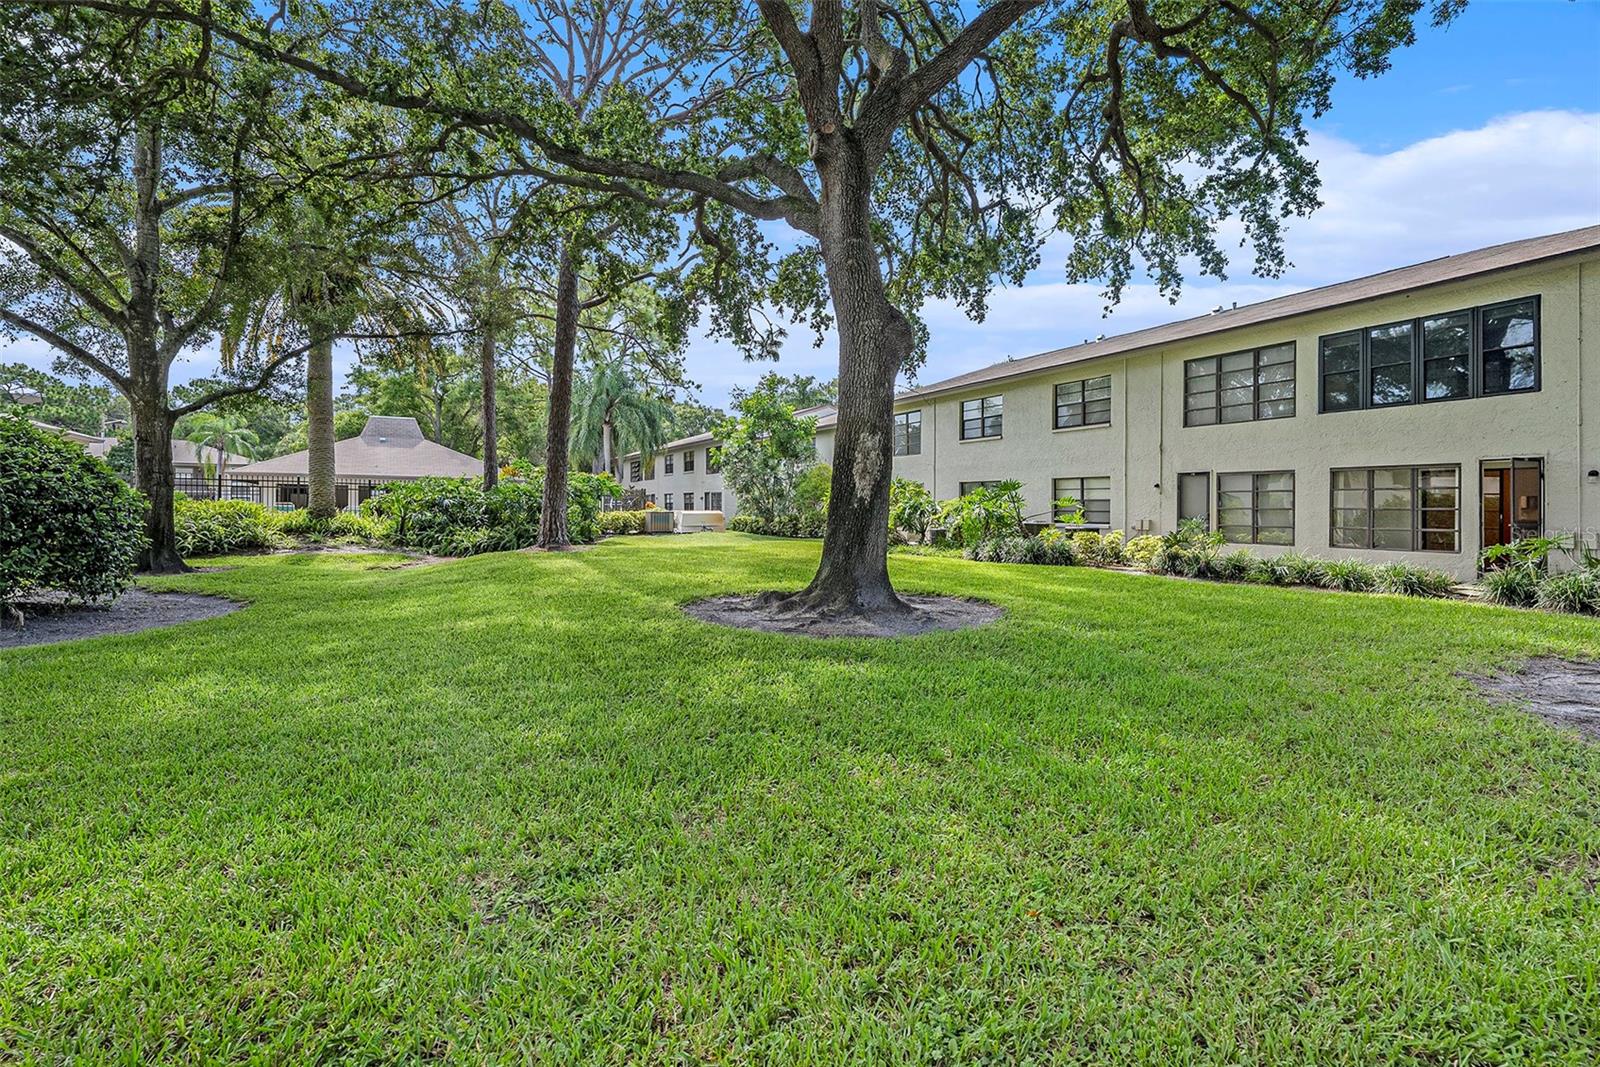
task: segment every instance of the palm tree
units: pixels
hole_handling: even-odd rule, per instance
[[[228,455],[234,454],[253,459],[259,443],[258,437],[242,416],[235,414],[220,415],[202,412],[189,417],[186,421],[183,438],[195,445],[203,467],[213,466],[205,457],[205,449],[210,448],[216,450],[216,498],[221,499]]]
[[[672,407],[670,399],[650,389],[627,359],[611,359],[596,363],[577,384],[571,428],[571,448],[575,457],[598,461],[601,471],[617,476],[618,455],[638,451],[647,455],[665,443]]]

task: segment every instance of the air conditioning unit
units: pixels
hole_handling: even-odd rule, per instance
[[[722,511],[678,511],[677,528],[681,533],[720,531],[725,530],[725,521]]]
[[[656,509],[649,509],[644,512],[644,534],[665,534],[674,532],[674,512]]]

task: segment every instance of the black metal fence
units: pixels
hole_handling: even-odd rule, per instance
[[[241,475],[224,474],[219,485],[217,477],[205,478],[181,472],[175,478],[175,489],[193,498],[240,500],[262,504],[273,510],[288,511],[306,507],[309,499],[309,488],[305,477],[294,475]],[[393,479],[382,480],[337,478],[335,488],[337,505],[342,511],[358,512],[361,504],[375,494],[380,487],[391,483]]]

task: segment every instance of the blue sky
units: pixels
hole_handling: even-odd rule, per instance
[[[931,332],[928,359],[917,379],[925,383],[1004,359],[1198,314],[1220,303],[1246,303],[1493,243],[1600,223],[1600,0],[1475,0],[1455,23],[1442,30],[1424,27],[1415,46],[1396,54],[1392,70],[1372,81],[1349,80],[1336,87],[1333,110],[1312,124],[1311,152],[1319,161],[1325,207],[1310,219],[1291,222],[1286,243],[1293,268],[1277,280],[1253,278],[1247,262],[1234,265],[1228,281],[1191,280],[1178,306],[1171,306],[1148,285],[1131,285],[1111,317],[1102,317],[1098,286],[1063,284],[1059,250],[1021,287],[996,292],[987,321],[975,324],[951,307],[936,304],[924,310]],[[751,381],[770,365],[751,365],[725,345],[701,338],[688,351],[687,368],[706,402],[724,405],[730,388]],[[831,342],[815,349],[809,337],[795,337],[785,349],[779,371],[833,377],[837,358]],[[0,349],[0,357],[48,368],[52,357],[41,345],[25,341]],[[201,353],[174,367],[175,381],[205,373],[215,365],[212,354]],[[341,350],[339,374],[347,372],[352,356]]]

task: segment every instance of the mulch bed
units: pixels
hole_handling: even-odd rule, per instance
[[[1004,616],[1003,608],[988,602],[957,597],[904,595],[900,597],[914,610],[903,614],[829,617],[787,609],[774,603],[771,596],[761,595],[721,595],[684,604],[683,611],[699,620],[722,625],[765,632],[812,637],[905,637],[934,632],[961,630],[993,622]]]
[[[1472,681],[1496,703],[1513,703],[1524,707],[1552,725],[1573,728],[1590,741],[1600,741],[1600,663],[1566,660],[1549,656],[1531,658],[1518,672],[1488,677],[1472,677]]]
[[[16,605],[26,619],[21,629],[12,615],[0,620],[0,649],[51,643],[117,634],[127,634],[225,615],[245,607],[240,602],[220,597],[188,593],[156,593],[134,587],[109,604],[84,605],[67,603],[62,599],[41,597]]]

